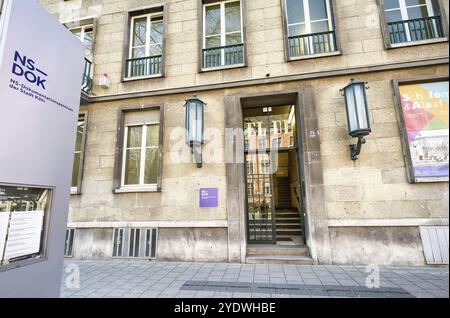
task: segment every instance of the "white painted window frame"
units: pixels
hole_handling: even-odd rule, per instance
[[[396,11],[400,9],[401,15],[403,21],[408,20],[409,20],[407,9],[412,8],[417,8],[425,6],[427,7],[428,16],[430,17],[434,16],[434,11],[431,0],[426,0],[425,4],[407,6],[406,4],[406,0],[398,0],[399,2],[399,7],[395,8],[387,9],[385,9],[385,13],[386,12]],[[409,31],[409,27],[407,23],[404,24],[404,25],[407,42],[412,42],[411,36]],[[433,26],[437,31],[437,26],[436,26],[433,21]]]
[[[146,145],[147,131],[148,126],[155,125],[160,126],[160,122],[154,122],[146,122],[135,124],[125,125],[124,128],[122,167],[121,180],[121,188],[128,189],[138,189],[143,188],[155,191],[157,190],[157,183],[153,184],[148,184],[144,183],[145,177],[146,149],[159,149],[159,145],[147,147]],[[140,149],[141,151],[140,161],[139,182],[138,184],[129,185],[125,184],[126,164],[126,154],[129,149]],[[127,147],[128,137],[128,131],[129,127],[142,127],[141,143],[141,147]]]
[[[145,47],[145,57],[150,57],[150,47],[159,45],[163,48],[163,43],[161,42],[156,43],[152,44],[150,43],[150,39],[152,19],[155,18],[161,17],[164,24],[164,17],[163,12],[157,12],[155,13],[151,13],[142,15],[134,16],[131,19],[130,35],[129,42],[130,42],[129,49],[129,59],[133,59],[132,55],[133,49]],[[133,38],[135,23],[136,19],[144,18],[144,16],[147,20],[146,32],[145,41],[145,45],[133,46],[133,42],[134,36]]]
[[[306,31],[305,35],[310,34],[312,33],[312,29],[311,27],[312,23],[317,22],[327,21],[328,25],[329,31],[333,31],[334,29],[333,25],[331,9],[330,0],[326,0],[326,7],[327,19],[325,19],[311,20],[311,16],[310,12],[309,1],[315,1],[313,0],[303,0],[304,14],[305,18],[305,22],[293,23],[289,23],[288,16],[288,5],[287,0],[283,0],[285,1],[285,5],[287,26],[288,37],[292,35],[289,34],[289,26],[303,25],[304,23]]]
[[[81,30],[80,35],[80,37],[77,36],[83,44],[84,45],[85,45],[84,41],[85,39],[86,29],[92,28],[91,34],[92,32],[92,39],[94,39],[94,28],[93,24],[87,24],[85,25],[79,26],[71,28],[70,31],[76,36],[73,32],[73,31],[77,30]],[[91,46],[91,48],[89,54],[86,54],[87,56],[92,57],[93,51]]]
[[[80,154],[80,156],[79,175],[82,174],[83,165],[81,161],[83,160],[83,153],[85,150],[85,142],[83,142],[83,140],[87,137],[85,137],[87,126],[87,117],[86,113],[80,113],[80,114],[77,121],[77,126],[80,122],[84,122],[84,127],[83,131],[82,142],[80,151],[75,150],[74,153],[74,159],[76,154]],[[71,186],[71,194],[77,194],[80,186],[78,183],[77,186]],[[80,177],[77,179],[80,180]],[[77,128],[78,130],[78,125]]]
[[[223,1],[212,3],[204,4],[203,7],[203,49],[206,49],[206,39],[209,37],[216,37],[220,35],[221,39],[221,47],[226,46],[226,35],[239,34],[241,35],[241,44],[244,40],[243,29],[243,19],[242,0],[229,0],[227,1]],[[229,3],[234,3],[239,1],[240,9],[240,27],[241,25],[240,31],[228,32],[227,34],[226,28],[225,5]],[[207,7],[214,6],[218,6],[216,5],[220,5],[220,12],[221,32],[220,34],[206,35],[206,11]],[[224,48],[221,51],[221,65],[224,66],[225,64],[225,59]]]
[[[326,10],[327,18],[323,19],[311,20],[311,15],[310,10],[309,1],[315,1],[313,0],[303,0],[303,4],[305,20],[304,22],[294,23],[289,23],[288,12],[288,5],[287,0],[283,0],[285,1],[285,12],[287,27],[287,34],[290,38],[290,26],[305,25],[305,35],[311,35],[308,38],[308,46],[312,56],[315,54],[315,49],[312,44],[312,34],[313,36],[312,29],[312,23],[318,22],[327,21],[329,32],[334,31],[333,21],[330,0],[326,0]]]

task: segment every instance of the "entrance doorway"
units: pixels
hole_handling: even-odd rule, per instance
[[[247,108],[243,109],[243,118],[245,142],[246,174],[246,187],[247,191],[246,202],[247,232],[247,240],[249,244],[296,245],[305,245],[304,224],[302,209],[302,200],[299,177],[299,159],[298,154],[299,148],[298,144],[295,107],[293,105]]]

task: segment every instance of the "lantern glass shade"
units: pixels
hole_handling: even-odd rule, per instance
[[[347,116],[348,124],[349,135],[353,137],[358,137],[368,135],[371,131],[370,122],[368,112],[368,107],[366,91],[366,83],[353,80],[350,84],[343,89],[345,98]]]
[[[186,143],[191,146],[195,144],[203,144],[203,131],[204,121],[203,123],[204,115],[204,102],[195,97],[186,101],[185,105],[186,109]]]

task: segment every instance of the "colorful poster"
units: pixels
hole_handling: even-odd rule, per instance
[[[424,178],[449,177],[449,81],[442,82],[405,85],[400,85],[400,93],[403,113],[411,157],[414,178]]]

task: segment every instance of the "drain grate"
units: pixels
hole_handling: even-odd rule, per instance
[[[210,281],[188,281],[180,288],[184,290],[227,292],[256,293],[268,294],[291,295],[329,296],[340,297],[373,298],[413,298],[415,297],[402,288],[387,287],[370,289],[366,287],[354,286],[317,285],[287,284],[255,283],[224,282]]]

